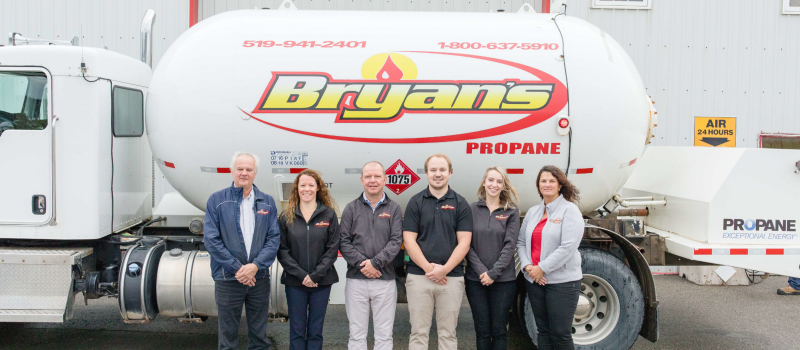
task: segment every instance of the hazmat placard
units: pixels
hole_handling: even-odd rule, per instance
[[[736,117],[695,117],[695,126],[694,131],[695,135],[694,142],[694,146],[711,147],[736,147]]]

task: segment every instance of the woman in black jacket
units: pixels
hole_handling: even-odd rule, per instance
[[[520,215],[515,203],[517,192],[510,182],[504,169],[497,166],[487,168],[478,191],[479,201],[471,204],[473,223],[472,241],[467,255],[468,263],[465,276],[466,295],[472,311],[476,335],[476,349],[481,350],[506,350],[508,334],[507,329],[509,312],[515,300],[516,292],[516,274],[514,266],[514,259],[520,222]]]
[[[290,350],[322,349],[323,334],[323,326],[332,284],[338,282],[338,275],[333,264],[338,256],[339,236],[336,232],[338,224],[335,204],[318,172],[307,168],[299,173],[294,182],[288,204],[279,217],[279,225],[281,233],[281,242],[278,254],[278,259],[284,270],[280,281],[285,285],[290,325]]]

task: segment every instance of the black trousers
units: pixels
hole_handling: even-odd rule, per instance
[[[218,313],[218,324],[219,328],[218,349],[238,349],[239,328],[241,319],[243,306],[246,306],[246,316],[248,332],[248,349],[269,349],[271,344],[266,334],[269,312],[270,278],[257,279],[254,287],[246,286],[235,280],[231,281],[215,281],[215,295]]]
[[[572,324],[580,291],[580,281],[541,285],[535,283],[531,283],[525,280],[527,294],[533,311],[538,333],[538,350],[574,350],[574,344],[572,338]]]
[[[480,281],[465,280],[466,295],[471,308],[476,334],[476,350],[505,350],[507,346],[508,334],[507,327],[509,320],[509,314],[514,302],[516,294],[516,281],[502,282],[495,282],[489,286],[484,286]]]

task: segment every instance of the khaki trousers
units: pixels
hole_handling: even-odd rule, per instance
[[[436,313],[436,319],[438,338],[438,350],[457,350],[456,328],[465,288],[464,277],[447,277],[447,285],[439,285],[430,281],[423,275],[407,274],[406,289],[408,301],[408,307],[410,315],[411,333],[409,341],[409,350],[428,350],[429,335],[434,309]]]
[[[355,279],[347,278],[345,287],[346,311],[349,323],[350,335],[348,345],[348,350],[367,350],[367,340],[370,312],[370,308],[372,312],[375,339],[374,350],[391,350],[393,346],[393,326],[397,302],[397,288],[395,280],[363,279]]]

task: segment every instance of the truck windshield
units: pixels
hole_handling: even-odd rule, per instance
[[[7,130],[42,130],[48,126],[47,100],[48,92],[47,78],[43,72],[0,72],[0,136]]]

